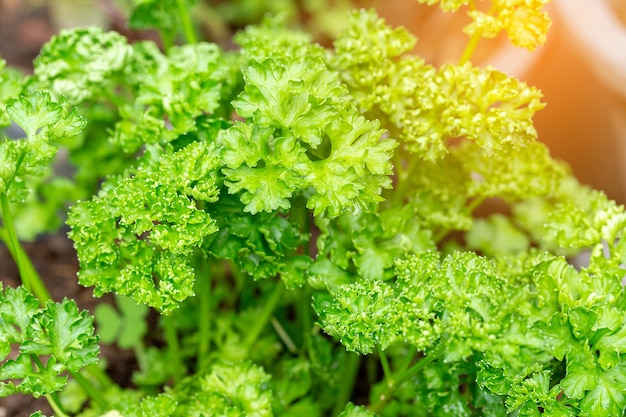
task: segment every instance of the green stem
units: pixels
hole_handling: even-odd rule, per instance
[[[138,366],[141,371],[145,371],[148,369],[149,365],[147,356],[146,349],[142,340],[140,340],[134,344],[133,349]]]
[[[102,411],[109,409],[109,405],[108,402],[97,388],[93,385],[91,381],[83,376],[80,372],[69,372],[83,390],[93,402],[95,402]]]
[[[45,396],[56,417],[69,417],[69,415],[65,413],[63,408],[57,396],[53,394],[49,394]]]
[[[475,32],[470,39],[459,61],[459,65],[462,65],[468,62],[475,51],[480,40],[482,36],[480,32]]]
[[[3,234],[2,237],[17,265],[23,285],[38,298],[43,306],[51,297],[40,277],[20,243],[18,239],[9,205],[8,197],[5,193],[0,196],[1,211],[1,215],[3,219],[6,233]]]
[[[476,31],[472,36],[463,52],[459,61],[459,65],[462,65],[469,61],[476,49],[479,42],[482,37],[482,33],[480,31]],[[495,4],[492,4],[492,6],[488,13],[489,16],[492,16],[496,10]],[[469,5],[471,10],[475,10],[476,8],[474,1],[470,1]]]
[[[413,347],[409,347],[409,349],[406,354],[403,361],[398,368],[398,372],[400,373],[404,373],[409,367],[415,355],[416,351],[417,350]]]
[[[114,383],[111,379],[101,367],[97,365],[93,365],[82,369],[81,372],[85,373],[89,376],[90,380],[96,382],[100,391],[105,391],[112,387]]]
[[[303,337],[303,350],[305,351],[309,349],[311,340],[312,331],[314,327],[311,308],[311,294],[308,286],[305,286],[302,290],[298,292],[298,302],[296,306],[296,309]]]
[[[292,354],[296,354],[299,352],[297,347],[289,335],[280,322],[276,318],[272,316],[270,319],[271,324],[274,329],[287,348]]]
[[[163,30],[160,30],[161,37],[163,45],[163,48],[165,52],[169,51],[174,44],[174,41],[175,35],[170,34]]]
[[[65,412],[60,402],[56,393],[46,394],[45,396],[49,404],[53,410],[57,417],[69,417]],[[45,370],[45,367],[40,359],[37,355],[31,354],[30,357],[31,361],[33,361],[36,367],[42,372]]]
[[[393,191],[393,195],[397,200],[395,201],[402,202],[407,196],[408,188],[410,185],[410,179],[415,171],[419,165],[421,161],[417,158],[411,158],[408,163],[406,169],[403,169],[400,161],[396,165],[397,174],[396,172],[397,179],[396,184]]]
[[[202,267],[198,269],[200,272],[196,278],[197,292],[200,303],[200,315],[198,323],[199,329],[198,353],[197,366],[197,370],[206,370],[208,365],[208,356],[210,349],[211,317],[211,277],[206,268]]]
[[[388,403],[394,396],[395,392],[402,383],[434,361],[439,356],[434,353],[419,360],[417,363],[394,379],[389,379],[387,385],[387,390],[380,396],[378,400],[369,407],[370,411],[376,414],[381,412]]]
[[[378,349],[378,353],[380,358],[381,364],[385,377],[386,380],[390,380],[392,379],[392,375],[388,359],[384,351],[379,347]]]
[[[174,383],[180,380],[184,372],[184,366],[181,360],[181,353],[179,341],[175,323],[170,317],[163,317],[162,321],[165,333],[165,337],[168,348],[167,353],[168,360],[173,370],[172,378]]]
[[[197,38],[193,26],[193,22],[191,21],[190,14],[187,4],[185,0],[176,0],[177,5],[179,14],[183,28],[183,32],[185,37],[188,44],[193,44],[197,43]]]
[[[281,282],[276,282],[273,290],[266,302],[261,313],[256,321],[254,326],[248,333],[244,341],[244,346],[248,352],[251,350],[265,326],[268,322],[282,295],[285,287]]]
[[[5,189],[8,191],[17,174],[21,165],[26,156],[26,151],[23,150],[20,155],[16,163],[14,171],[10,178],[6,181]]]
[[[480,196],[474,198],[467,207],[469,213],[473,213],[485,200],[485,196]],[[433,242],[436,244],[440,243],[448,234],[451,230],[447,228],[443,228],[437,233],[433,235]]]
[[[330,416],[336,417],[344,410],[346,405],[350,400],[352,396],[360,364],[361,358],[358,354],[352,353],[348,353],[347,363],[343,375],[339,393],[337,395],[335,405]]]

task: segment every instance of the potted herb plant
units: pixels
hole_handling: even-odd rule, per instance
[[[544,41],[550,22],[541,2],[492,1],[485,11],[472,1],[422,1],[450,11],[468,10],[470,40],[458,63],[436,67],[410,52],[417,41],[408,30],[387,25],[374,10],[353,10],[330,49],[315,44],[307,33],[289,27],[281,17],[270,17],[235,34],[235,50],[198,40],[187,0],[135,2],[129,22],[161,31],[164,51],[151,41],[130,43],[122,35],[92,27],[64,30],[43,47],[28,78],[4,66],[0,71],[0,127],[16,123],[26,136],[0,142],[1,237],[17,264],[23,285],[0,292],[0,395],[45,396],[56,416],[442,416],[622,416],[626,405],[626,299],[621,281],[624,273],[626,211],[602,193],[579,184],[538,139],[531,119],[543,106],[540,91],[495,69],[470,63],[481,38],[506,32],[514,45],[533,49]],[[29,216],[54,220],[66,203],[62,196],[70,197],[66,223],[80,262],[78,280],[98,297],[113,292],[116,304],[102,303],[93,316],[70,299],[54,300],[20,243],[20,224],[28,225]],[[113,383],[98,355],[105,343],[134,351],[137,367],[128,386]],[[59,148],[65,149],[74,171],[70,178],[55,175],[53,164]],[[567,257],[584,249],[591,250],[589,263],[575,268]],[[494,201],[508,210],[478,217],[477,210]]]

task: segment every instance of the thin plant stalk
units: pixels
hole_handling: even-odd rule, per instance
[[[350,401],[356,382],[357,376],[361,361],[361,356],[355,353],[348,353],[347,362],[339,393],[338,392],[336,402],[331,414],[334,417],[338,416],[345,408],[346,404]]]
[[[108,402],[96,387],[86,378],[79,372],[69,372],[86,394],[87,394],[90,399],[96,403],[101,410],[108,410],[109,406]]]
[[[165,334],[165,339],[168,347],[167,354],[168,359],[174,371],[172,375],[174,382],[178,381],[182,378],[184,371],[184,366],[181,360],[181,351],[176,327],[174,321],[168,317],[164,317],[162,321]]]
[[[198,353],[197,366],[198,370],[205,370],[208,365],[207,361],[210,349],[211,321],[211,276],[206,268],[202,267],[198,269],[199,273],[196,278],[197,292],[200,304],[200,316],[198,322],[199,337],[198,344]],[[204,261],[200,265],[205,266]]]
[[[50,406],[54,412],[57,417],[69,417],[65,412],[60,402],[56,393],[45,394],[45,396]],[[39,370],[42,371],[46,368],[45,367],[39,357],[35,355],[30,355],[31,359]]]
[[[387,390],[379,397],[378,401],[374,402],[369,408],[372,413],[380,413],[386,405],[393,397],[396,391],[401,384],[434,361],[439,356],[433,353],[422,358],[409,369],[403,372],[396,377],[387,380]]]
[[[49,394],[44,397],[46,398],[56,417],[71,417],[67,414],[66,414],[57,396],[53,394]]]
[[[35,295],[39,300],[41,305],[44,305],[51,297],[48,291],[21,245],[18,239],[10,209],[7,195],[3,194],[0,198],[1,209],[1,213],[5,228],[6,233],[3,234],[2,237],[17,265],[20,276],[24,287]]]
[[[285,288],[282,282],[276,282],[273,290],[269,297],[265,302],[263,309],[253,327],[248,333],[244,341],[244,346],[248,352],[251,350],[265,326],[269,321],[283,293]]]
[[[183,33],[188,44],[193,44],[197,43],[197,38],[194,30],[193,23],[191,20],[188,6],[185,0],[176,0],[178,10],[182,25]]]

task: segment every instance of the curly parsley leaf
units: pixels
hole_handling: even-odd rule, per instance
[[[133,8],[129,20],[130,27],[136,29],[157,29],[163,33],[175,35],[178,29],[182,27],[181,17],[174,11],[178,10],[178,5],[176,0],[132,0]],[[193,5],[197,0],[184,0],[186,7]]]
[[[44,45],[41,52],[34,62],[35,86],[46,86],[57,96],[65,96],[72,105],[112,94],[112,89],[119,78],[129,63],[132,48],[127,43],[126,38],[113,31],[106,32],[96,27],[63,30]]]
[[[369,411],[364,407],[355,405],[352,403],[348,403],[343,411],[339,415],[339,417],[373,417],[376,415]]]
[[[0,58],[0,129],[9,126],[11,121],[5,110],[7,102],[12,99],[19,96],[23,89],[23,85],[25,82],[24,76],[16,70],[6,66],[6,61]]]
[[[391,187],[390,175],[392,171],[390,159],[396,144],[393,140],[383,138],[378,123],[364,119],[344,99],[346,91],[335,72],[329,70],[322,58],[321,48],[305,42],[301,36],[285,36],[287,30],[276,25],[267,24],[253,31],[242,34],[238,40],[244,45],[243,54],[248,60],[243,71],[245,83],[244,90],[233,103],[235,110],[247,122],[238,124],[218,137],[218,143],[222,147],[225,181],[230,193],[239,194],[249,213],[269,212],[279,209],[285,210],[291,207],[290,198],[302,192],[308,197],[307,206],[317,216],[325,212],[334,217],[345,211],[363,209],[371,202],[379,202],[382,189]],[[250,36],[264,31],[273,35],[281,31],[280,41],[289,45],[284,49],[273,49]],[[293,50],[305,52],[297,55],[288,55]]]
[[[245,212],[243,204],[237,199],[229,196],[223,196],[211,208],[211,212],[216,221],[219,230],[203,247],[210,253],[218,258],[230,260],[255,279],[262,279],[269,278],[279,275],[288,288],[294,288],[304,285],[305,273],[311,260],[308,256],[298,253],[299,249],[306,244],[308,235],[301,232],[298,227],[288,218],[280,215],[276,212],[251,215]]]
[[[271,402],[273,396],[269,386],[271,377],[259,366],[249,361],[242,361],[238,362],[225,362],[215,363],[208,374],[200,377],[197,387],[183,406],[178,411],[180,416],[197,415],[211,415],[236,416],[243,415],[257,417],[269,417],[273,415]]]
[[[383,280],[391,278],[394,274],[393,269],[395,260],[408,254],[434,249],[430,231],[416,218],[416,207],[410,204],[400,207],[380,207],[376,210],[364,211],[355,215],[343,214],[335,219],[323,218],[316,219],[316,223],[322,233],[317,240],[318,255],[315,263],[312,267],[311,282],[316,288],[323,284],[330,289],[334,287],[333,278],[337,278],[336,274],[328,271],[323,275],[316,272],[317,269],[325,269],[323,265],[329,261],[349,274],[353,273],[368,280]]]
[[[350,93],[362,109],[373,114],[384,114],[391,124],[388,128],[393,132],[399,132],[398,136],[409,150],[425,159],[434,161],[443,157],[448,151],[450,139],[462,137],[475,141],[488,155],[504,147],[513,150],[522,149],[537,138],[532,122],[533,113],[544,107],[539,90],[492,68],[473,67],[469,64],[459,65],[445,65],[438,69],[425,64],[422,59],[402,55],[411,48],[415,41],[410,34],[400,29],[392,30],[372,11],[358,11],[351,14],[349,28],[334,41],[336,53],[329,58],[330,66],[340,72],[341,78],[350,89]]]
[[[380,346],[384,349],[394,342],[397,338],[397,326],[395,322],[390,322],[390,318],[395,316],[398,309],[398,302],[391,286],[379,281],[364,281],[342,286],[332,296],[327,293],[316,293],[313,297],[313,305],[319,317],[325,332],[332,336],[338,337],[347,350],[365,354],[373,352],[376,347]]]
[[[0,294],[0,325],[2,336],[0,342],[0,380],[5,381],[0,383],[0,396],[6,396],[17,392],[29,394],[37,397],[61,390],[66,385],[67,377],[62,373],[66,371],[76,372],[85,366],[91,365],[97,362],[99,352],[98,339],[94,336],[93,319],[84,311],[80,311],[74,302],[66,299],[59,303],[48,301],[44,307],[40,307],[35,297],[22,287],[4,289]],[[18,352],[16,358],[7,358],[13,348]]]
[[[134,152],[144,144],[171,142],[182,135],[199,131],[197,119],[202,115],[230,116],[228,103],[239,80],[237,62],[234,56],[227,54],[214,44],[202,43],[173,47],[164,55],[154,43],[143,42],[133,45],[129,68],[125,70],[126,81],[134,97],[133,102],[122,104],[119,108],[121,120],[117,122],[111,140],[120,146],[127,152]]]
[[[89,201],[81,202],[71,208],[67,223],[73,228],[68,235],[73,239],[81,265],[79,280],[83,285],[94,286],[97,295],[113,291],[122,295],[129,295],[137,301],[157,308],[164,312],[168,312],[193,293],[194,272],[191,263],[193,248],[200,246],[204,238],[217,231],[217,226],[208,213],[198,208],[195,198],[209,203],[217,200],[216,171],[219,161],[214,148],[205,142],[195,142],[171,155],[164,154],[151,170],[139,169],[132,177],[120,179],[104,185],[99,195]]]
[[[505,31],[512,43],[516,46],[523,47],[532,51],[545,42],[548,30],[551,25],[551,21],[547,13],[541,8],[551,0],[510,1],[504,0],[492,0],[487,12],[473,6],[467,13],[472,18],[473,22],[465,27],[464,31],[471,36],[478,36],[486,38],[495,38],[500,32]],[[471,0],[417,0],[421,3],[432,5],[438,3],[442,10],[448,12],[456,11],[462,7],[470,4]]]
[[[47,165],[57,153],[57,146],[59,142],[76,135],[84,128],[85,122],[78,114],[76,109],[70,110],[65,99],[58,102],[52,101],[49,93],[41,91],[37,91],[8,101],[6,108],[7,116],[23,129],[26,135],[24,139],[13,140],[6,138],[0,143],[0,193],[7,194],[10,200],[14,202],[21,202],[25,200],[29,192],[29,177],[42,177],[46,171]]]

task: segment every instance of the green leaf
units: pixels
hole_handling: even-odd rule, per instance
[[[144,397],[139,402],[134,399],[121,402],[115,405],[117,410],[111,411],[113,417],[171,417],[176,410],[178,403],[173,396],[165,393],[161,393],[157,395]]]
[[[38,88],[49,88],[57,97],[65,96],[72,105],[89,100],[96,100],[101,97],[107,97],[108,92],[114,85],[117,78],[128,63],[131,49],[124,37],[115,31],[105,32],[100,28],[94,27],[62,30],[44,45],[41,52],[34,62],[35,84]]]
[[[596,384],[589,388],[584,397],[579,404],[582,411],[593,417],[611,416],[622,415],[626,408],[626,396],[623,389],[626,383],[626,364],[621,363],[617,366],[602,372],[596,372]]]
[[[66,299],[59,303],[48,301],[44,308],[40,307],[38,302],[23,286],[16,289],[6,288],[0,294],[0,327],[3,331],[0,343],[2,354],[0,365],[0,396],[6,396],[18,392],[32,395],[37,397],[61,390],[66,385],[67,377],[62,374],[66,371],[76,372],[85,366],[97,363],[99,351],[98,340],[93,334],[93,320],[86,311],[79,311],[74,302]],[[5,359],[13,347],[18,353],[14,359]]]
[[[12,68],[6,66],[6,61],[0,58],[0,129],[9,126],[12,122],[5,111],[6,105],[8,101],[17,97],[22,93],[24,80],[24,75]]]
[[[347,350],[367,354],[373,352],[378,345],[384,349],[393,343],[398,338],[396,322],[392,319],[397,315],[397,300],[391,287],[383,282],[375,281],[362,281],[340,287],[332,296],[326,293],[316,293],[313,297],[313,306],[319,317],[322,327],[327,334],[338,338]]]
[[[262,368],[250,361],[233,363],[218,363],[213,366],[211,372],[201,380],[202,393],[200,395],[204,402],[197,405],[197,412],[203,412],[212,415],[244,415],[254,417],[268,417],[273,415],[271,404],[272,394],[269,388],[270,375],[266,374]]]
[[[96,306],[94,313],[98,328],[98,332],[101,342],[109,344],[117,342],[120,348],[126,349],[138,346],[147,331],[146,316],[148,311],[146,306],[137,304],[135,301],[128,297],[117,295],[115,296],[119,312],[111,304],[101,303]]]
[[[391,124],[400,131],[399,137],[409,150],[428,160],[435,161],[445,156],[452,147],[448,143],[449,139],[462,137],[474,141],[488,156],[506,148],[520,150],[536,139],[536,132],[532,123],[532,115],[542,107],[540,91],[491,68],[481,68],[468,65],[444,65],[438,70],[424,64],[422,59],[410,57],[398,58],[413,47],[415,39],[403,29],[392,29],[372,11],[361,10],[352,14],[349,19],[349,26],[335,41],[336,54],[330,58],[331,67],[338,70],[360,107],[373,114],[383,113]]]
[[[30,184],[29,177],[42,177],[48,164],[57,152],[57,144],[67,138],[77,135],[84,127],[85,121],[77,114],[76,110],[68,111],[67,102],[63,100],[58,103],[52,101],[48,92],[36,91],[9,101],[6,108],[8,116],[26,131],[26,139],[10,140],[6,139],[0,142],[0,193],[7,193],[11,201],[18,202],[24,201],[28,193],[28,188]]]
[[[474,227],[468,232],[466,236],[468,248],[475,250],[479,250],[483,253],[490,256],[499,255],[511,254],[527,250],[530,244],[529,239],[506,217],[500,214],[496,214],[484,219],[477,219],[474,223]]]
[[[26,354],[51,355],[66,368],[71,372],[75,372],[84,367],[96,362],[99,351],[97,343],[98,339],[93,336],[93,318],[85,311],[79,311],[74,301],[65,299],[60,303],[48,302],[44,310],[34,317],[34,322],[26,331],[28,338],[21,346],[21,352]]]
[[[566,401],[560,401],[556,399],[559,394],[558,387],[554,388],[550,388],[550,378],[551,376],[549,372],[539,372],[534,374],[514,385],[511,390],[507,399],[506,404],[509,412],[516,413],[521,416],[574,416],[578,415],[578,410],[574,407],[569,406]]]
[[[153,42],[141,42],[133,45],[129,66],[126,71],[126,80],[133,94],[133,100],[120,106],[121,119],[116,124],[111,140],[122,147],[125,152],[135,152],[144,144],[166,143],[174,141],[182,135],[198,132],[203,128],[201,119],[208,116],[229,118],[231,110],[230,102],[235,87],[239,83],[240,75],[236,59],[213,44],[203,43],[173,47],[164,55]]]
[[[598,382],[598,376],[594,367],[588,367],[583,364],[574,362],[568,362],[567,373],[565,377],[561,380],[560,384],[564,392],[569,398],[580,399],[584,398],[587,391],[597,386]]]
[[[131,296],[135,301],[147,304],[168,313],[193,292],[194,273],[191,263],[194,248],[200,246],[205,238],[218,230],[215,222],[207,212],[198,208],[194,197],[206,203],[214,202],[217,198],[218,190],[216,183],[217,156],[213,147],[205,142],[195,142],[171,155],[163,155],[155,165],[147,170],[139,169],[133,177],[120,179],[112,184],[105,184],[101,192],[93,200],[77,203],[70,211],[67,223],[73,228],[68,235],[74,240],[81,265],[79,280],[83,285],[94,286],[96,295],[114,291],[118,294]]]
[[[211,254],[221,259],[227,259],[233,261],[245,272],[249,274],[255,279],[271,278],[279,275],[288,288],[295,288],[303,285],[306,278],[305,272],[311,260],[307,255],[297,255],[298,250],[305,244],[308,235],[301,232],[298,227],[289,218],[276,213],[259,213],[253,216],[245,212],[245,208],[238,199],[227,196],[222,196],[212,209],[219,231],[206,247]]]
[[[166,32],[169,36],[174,36],[178,28],[182,27],[181,20],[177,12],[178,8],[176,0],[132,0],[133,8],[129,20],[130,27],[137,29],[155,29]],[[195,0],[184,0],[187,8],[195,3]],[[171,35],[169,32],[173,32]]]
[[[291,208],[290,199],[300,192],[307,196],[307,206],[317,216],[323,213],[335,217],[344,211],[353,211],[366,208],[368,204],[382,201],[380,194],[382,189],[391,187],[390,175],[392,171],[390,159],[397,142],[383,138],[378,122],[364,120],[344,99],[346,90],[339,80],[337,73],[329,69],[324,62],[319,47],[308,44],[301,37],[281,38],[279,42],[291,45],[281,49],[272,48],[273,43],[264,44],[250,40],[251,33],[242,35],[243,55],[251,59],[242,70],[245,83],[244,90],[232,104],[240,116],[246,119],[246,126],[237,124],[218,138],[218,144],[222,147],[225,181],[230,193],[239,194],[248,211],[253,214]],[[276,26],[269,25],[258,28],[259,33],[274,33]],[[307,52],[292,55],[287,52],[291,49]]]

